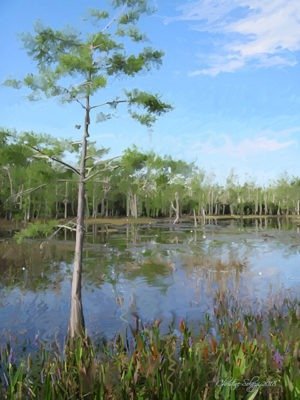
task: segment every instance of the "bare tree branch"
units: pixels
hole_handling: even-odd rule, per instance
[[[70,221],[69,220],[68,224],[73,224],[73,226],[63,225],[57,225],[58,229],[57,229],[49,236],[43,241],[42,241],[40,245],[40,249],[42,250],[46,242],[47,242],[53,238],[60,230],[65,228],[66,229],[73,231],[76,231],[76,224],[75,219]]]
[[[121,103],[126,103],[129,101],[127,100],[114,100],[112,101],[108,101],[104,103],[98,105],[92,106],[91,105],[90,110],[97,108],[102,107],[106,105],[113,106],[115,106]]]
[[[114,166],[109,166],[108,164],[108,166],[100,171],[96,171],[95,173],[91,174],[91,170],[93,169],[90,169],[89,173],[86,177],[84,181],[86,182],[90,180],[92,178],[100,173],[104,172],[105,171],[111,171],[117,168],[119,168],[119,166],[118,165]],[[119,157],[120,156],[116,157],[115,157],[110,160],[110,161],[114,159]]]
[[[23,191],[24,190],[19,191],[19,192],[14,194],[7,199],[6,201],[9,201],[7,200],[12,199],[16,202],[18,198],[25,194],[25,195],[33,192],[47,185],[48,184],[42,184],[34,188],[30,188]]]
[[[74,167],[67,163],[54,157],[47,154],[40,149],[34,146],[32,146],[28,144],[26,144],[27,146],[40,154],[45,157],[62,165],[71,170],[78,175],[80,175],[78,170]]]
[[[118,16],[117,13],[106,25],[102,30],[102,33],[109,29],[111,25],[113,25],[126,9],[126,4],[124,4],[124,5],[120,11]]]
[[[86,110],[86,106],[76,97],[73,97],[73,96],[70,90],[66,88],[62,88],[62,90],[63,90],[69,94],[73,100],[75,100],[82,108]]]
[[[10,190],[11,198],[12,198],[14,194],[13,193],[13,187],[12,180],[9,168],[8,166],[5,166],[1,167],[5,170],[6,170],[8,177],[10,186]]]

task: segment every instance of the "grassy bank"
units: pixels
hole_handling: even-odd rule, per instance
[[[72,350],[62,352],[55,348],[46,350],[45,344],[37,342],[37,351],[31,355],[15,355],[13,349],[9,345],[1,351],[0,392],[0,399],[153,399],[162,400],[177,399],[218,399],[222,400],[283,399],[291,400],[300,399],[300,301],[284,299],[281,304],[259,313],[249,312],[231,296],[226,297],[219,295],[215,299],[214,315],[204,318],[196,335],[192,335],[184,320],[176,327],[170,327],[170,334],[161,335],[158,320],[150,326],[143,326],[138,319],[135,327],[131,327],[126,337],[117,336],[113,342],[100,345],[78,342]]]

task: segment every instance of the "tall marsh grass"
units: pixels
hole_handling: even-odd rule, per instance
[[[198,334],[192,334],[186,322],[182,320],[176,328],[172,327],[168,334],[161,334],[158,320],[150,326],[143,326],[136,315],[137,323],[124,337],[118,334],[112,342],[94,346],[87,340],[79,340],[63,352],[47,350],[42,343],[35,353],[24,355],[15,355],[12,347],[8,345],[0,351],[0,399],[39,399],[44,400],[59,399],[158,400],[205,400],[214,399],[227,400],[280,399],[293,400],[300,399],[300,301],[284,299],[280,304],[256,313],[245,310],[233,296],[218,294],[215,301],[214,314],[206,317],[199,327]]]

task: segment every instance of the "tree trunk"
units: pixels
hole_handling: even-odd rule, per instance
[[[258,194],[257,192],[255,199],[255,211],[254,212],[256,216],[258,213]]]
[[[83,136],[81,156],[79,181],[78,186],[78,197],[77,218],[76,235],[75,252],[73,272],[71,294],[71,305],[69,327],[69,338],[72,339],[85,336],[85,327],[82,303],[81,291],[82,269],[83,248],[84,236],[84,225],[85,203],[85,184],[86,162],[87,146],[89,134],[90,112],[89,95],[86,99],[84,132]]]
[[[211,193],[209,190],[208,197],[208,215],[211,215]]]
[[[133,200],[134,214],[134,218],[138,218],[137,202],[137,196],[135,193],[133,196]]]
[[[92,206],[93,209],[92,214],[93,218],[97,218],[98,210],[98,203],[96,197],[95,188],[93,185],[93,189]]]
[[[277,215],[281,215],[281,204],[279,200],[278,204]]]
[[[2,168],[6,170],[9,181],[10,189],[10,194],[11,198],[13,198],[13,194],[14,194],[13,190],[13,186],[12,179],[8,165],[7,167],[4,167]]]
[[[202,207],[202,224],[205,225],[206,223],[206,216],[205,209],[206,208]]]
[[[105,216],[108,217],[109,217],[109,206],[108,199],[106,199],[105,204],[106,204],[105,208],[106,212],[105,210]]]
[[[58,219],[58,215],[59,213],[58,208],[59,210],[58,203],[58,188],[56,183],[55,188],[55,219]]]
[[[264,198],[265,208],[265,215],[268,215],[268,206],[266,194]]]
[[[215,216],[219,215],[219,204],[217,203],[215,203],[215,209],[214,214]]]
[[[179,223],[180,214],[179,205],[179,196],[177,191],[175,194],[175,207],[172,201],[171,204],[171,208],[175,213],[175,218],[173,222],[173,224],[175,224]]]
[[[66,180],[65,185],[65,191],[64,208],[64,219],[67,219],[68,215],[68,183]]]
[[[31,217],[31,196],[29,193],[28,198],[28,199],[26,203],[25,212],[25,223],[29,222]]]
[[[101,202],[101,211],[100,216],[103,217],[105,216],[105,201],[104,197],[102,197]]]
[[[195,208],[193,208],[193,212],[194,224],[195,229],[197,226],[197,218]]]
[[[259,205],[259,215],[262,216],[263,214],[263,210],[262,201],[260,198]]]
[[[3,167],[7,172],[8,177],[9,181],[10,189],[10,198],[8,204],[9,204],[7,213],[7,217],[10,221],[12,219],[13,203],[14,202],[13,199],[14,195],[13,191],[13,187],[11,175],[9,169],[9,167]]]
[[[85,203],[84,201],[85,206],[86,214],[85,214],[88,219],[90,216],[90,211],[89,207],[88,196],[86,192],[84,195],[85,199]]]
[[[130,214],[130,194],[128,191],[126,198],[126,217],[128,218]]]
[[[133,216],[131,217],[136,218],[138,217],[137,202],[137,195],[132,193],[131,189],[128,193],[128,205],[127,216]]]

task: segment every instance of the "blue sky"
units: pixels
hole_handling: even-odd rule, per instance
[[[174,105],[174,110],[161,118],[150,130],[130,120],[125,111],[121,108],[114,119],[91,127],[92,138],[100,145],[111,148],[111,156],[120,155],[122,150],[133,144],[144,150],[153,150],[163,155],[168,154],[196,164],[215,175],[217,181],[223,182],[232,167],[242,180],[252,178],[259,183],[265,183],[276,178],[285,171],[290,175],[300,175],[300,0],[156,0],[157,13],[142,20],[141,27],[148,33],[152,46],[165,51],[164,63],[160,69],[139,77],[135,81],[115,79],[105,92],[99,94],[99,99],[107,100],[120,90],[136,87],[160,93],[163,99]],[[23,49],[18,34],[32,30],[34,22],[39,19],[47,25],[58,28],[69,24],[84,32],[84,18],[88,8],[95,8],[108,2],[92,0],[0,0],[0,44],[1,48],[0,81],[13,77],[20,77],[33,70],[33,65]],[[73,126],[82,122],[81,110],[78,105],[61,105],[58,101],[46,100],[32,103],[26,100],[26,93],[1,86],[0,107],[0,126],[52,134],[56,136],[78,139],[80,134]]]

